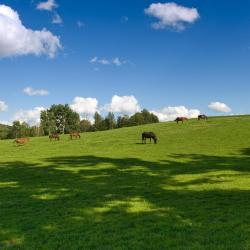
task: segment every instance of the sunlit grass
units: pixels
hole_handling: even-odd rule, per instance
[[[70,141],[68,136],[63,136],[59,142],[50,142],[47,137],[41,138],[32,138],[27,145],[20,147],[14,146],[11,140],[0,141],[0,249],[149,249],[250,249],[250,116],[239,117],[211,118],[207,122],[192,120],[184,124],[164,123],[100,132],[84,134],[81,140]],[[154,131],[160,139],[158,144],[140,145],[142,131]]]

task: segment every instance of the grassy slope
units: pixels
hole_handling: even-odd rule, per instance
[[[14,147],[12,141],[0,141],[0,248],[21,249],[183,249],[250,249],[250,117],[232,117],[230,118],[214,118],[206,122],[191,121],[178,127],[175,123],[164,123],[103,132],[85,134],[80,141],[70,141],[66,136],[59,142],[51,142],[46,138],[34,138],[24,147]],[[140,145],[140,132],[150,130],[157,132],[159,144]]]

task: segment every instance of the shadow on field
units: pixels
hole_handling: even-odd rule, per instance
[[[232,183],[239,178],[246,178],[250,173],[250,149],[244,149],[239,156],[223,157],[200,155],[170,155],[167,160],[153,162],[135,158],[128,158],[120,159],[94,156],[70,157],[57,157],[44,160],[43,165],[37,164],[28,164],[24,162],[5,162],[0,165],[0,248],[27,249],[221,249],[250,249],[250,190],[242,190]]]

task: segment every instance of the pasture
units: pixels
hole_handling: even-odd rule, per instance
[[[207,121],[192,120],[178,125],[174,122],[133,127],[101,132],[83,134],[80,140],[69,140],[69,136],[62,136],[60,141],[49,141],[48,137],[32,138],[25,146],[15,147],[12,140],[0,141],[0,249],[126,249],[208,249],[250,249],[250,116],[226,117],[211,118]],[[141,145],[141,135],[142,131],[154,131],[158,138],[158,144]]]

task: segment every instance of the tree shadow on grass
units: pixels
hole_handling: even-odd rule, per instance
[[[250,158],[248,154],[248,149],[244,149],[239,156],[177,155],[170,155],[167,160],[162,160],[158,162],[148,161],[136,158],[116,158],[102,157],[90,155],[86,156],[58,157],[44,159],[43,165],[20,162],[10,162],[0,163],[0,248],[23,249],[250,249],[250,193],[246,186],[237,186],[237,178],[241,182],[250,172]]]

